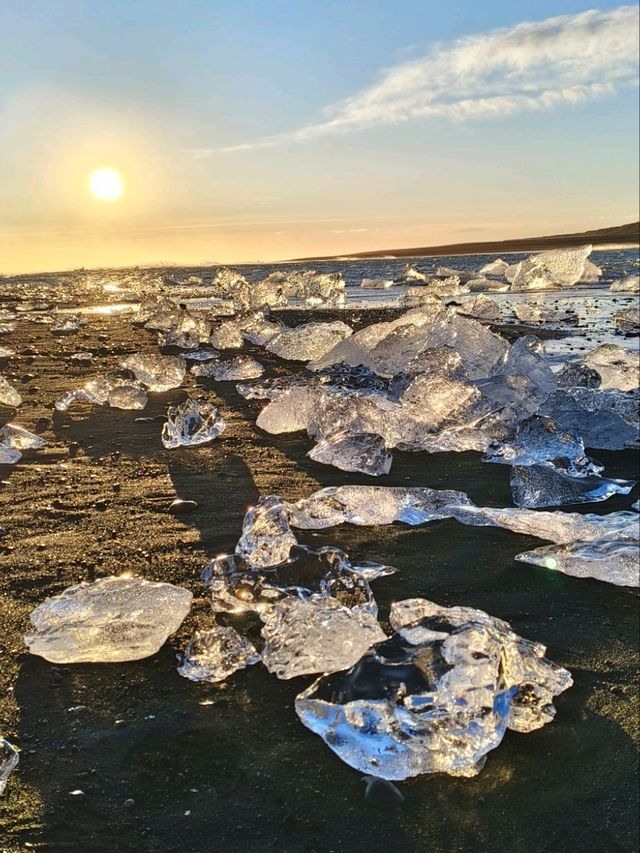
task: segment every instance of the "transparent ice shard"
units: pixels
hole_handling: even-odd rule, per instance
[[[637,392],[627,393],[588,387],[573,387],[557,391],[546,399],[540,406],[539,413],[551,418],[563,429],[578,432],[583,438],[585,446],[589,448],[615,450],[638,445],[638,405],[640,397]]]
[[[5,379],[0,374],[0,404],[8,407],[15,408],[21,405],[22,399],[17,390]]]
[[[610,289],[613,292],[627,292],[636,293],[640,292],[640,275],[631,275],[620,280],[616,280],[611,284]]]
[[[499,258],[482,266],[479,271],[480,275],[501,277],[504,276],[506,270],[509,265],[507,262],[500,258]]]
[[[399,780],[424,773],[443,772],[458,776],[474,776],[481,768],[487,753],[499,745],[508,726],[522,732],[532,731],[550,721],[556,713],[551,700],[573,683],[569,672],[544,659],[545,647],[518,637],[507,624],[471,608],[445,608],[421,599],[393,604],[390,620],[399,633],[369,650],[350,670],[323,676],[296,698],[296,710],[303,724],[320,736],[343,761],[361,772],[386,779]]]
[[[236,321],[231,320],[220,324],[217,328],[213,329],[209,339],[212,346],[221,349],[238,349],[242,347],[244,342],[241,329]]]
[[[621,586],[636,587],[640,586],[639,538],[614,538],[604,537],[597,539],[545,546],[517,555],[515,559],[527,563],[536,565],[575,577],[595,579]]]
[[[533,465],[529,466],[513,466],[511,476],[511,488],[514,504],[519,507],[531,508],[595,502],[603,501],[616,494],[628,494],[634,486],[633,481],[609,479],[597,475],[573,476],[555,468],[544,465]]]
[[[611,344],[604,344],[592,350],[583,357],[582,364],[598,372],[601,378],[600,387],[605,390],[610,389],[622,391],[632,391],[638,388],[640,384],[640,361],[637,353],[631,353],[619,346]]]
[[[51,324],[50,329],[53,334],[61,335],[72,334],[80,330],[82,325],[86,325],[87,321],[86,319],[79,315],[61,315],[54,319],[54,322]]]
[[[523,323],[557,323],[567,320],[566,312],[550,308],[542,303],[516,303],[513,307],[514,313],[519,321]]]
[[[352,328],[340,321],[326,323],[314,322],[304,324],[296,327],[283,329],[267,343],[266,349],[281,358],[288,360],[306,361],[319,358],[334,347],[338,343],[352,335]]]
[[[465,271],[443,266],[441,266],[436,269],[435,276],[441,279],[446,279],[457,278],[460,282],[464,282],[476,276],[476,273],[472,271]]]
[[[183,403],[169,407],[167,413],[167,421],[163,426],[161,436],[162,443],[164,447],[171,449],[181,446],[194,446],[208,442],[218,437],[224,431],[226,424],[216,407],[205,401],[188,398]]]
[[[182,357],[165,356],[150,352],[145,354],[141,352],[124,357],[120,361],[120,366],[124,369],[132,371],[138,380],[147,387],[150,392],[163,392],[180,386],[185,377],[186,371],[185,361]]]
[[[500,306],[495,301],[481,294],[471,299],[465,300],[458,309],[462,314],[480,319],[491,320],[496,320],[500,318],[501,314]]]
[[[398,521],[410,525],[418,525],[433,520],[451,517],[456,508],[472,504],[466,493],[452,490],[438,490],[420,487],[336,486],[322,489],[295,503],[287,505],[290,516],[290,522],[293,527],[305,529],[321,529],[347,523],[361,526],[384,525]]]
[[[276,602],[286,597],[306,599],[313,595],[336,598],[343,605],[369,612],[377,617],[377,606],[368,581],[393,572],[390,567],[369,563],[352,565],[343,551],[332,547],[325,547],[315,550],[297,545],[292,547],[286,560],[279,564],[261,567],[250,566],[240,555],[220,555],[210,562],[203,571],[202,576],[209,591],[213,612],[256,612],[263,615],[273,607]]]
[[[268,496],[260,499],[257,505],[248,510],[243,521],[242,534],[236,546],[235,553],[246,561],[251,567],[266,567],[281,564],[288,559],[291,548],[298,543],[290,528],[287,508],[278,496]]]
[[[19,762],[19,754],[15,747],[10,742],[4,738],[0,737],[0,796],[4,794],[9,777]]]
[[[208,341],[210,333],[210,324],[204,317],[193,314],[185,310],[181,310],[176,313],[170,326],[160,333],[160,338],[159,342],[161,346],[172,346],[184,349],[191,349]]]
[[[177,672],[181,675],[193,681],[221,682],[237,671],[259,662],[261,657],[249,640],[241,636],[231,627],[216,626],[210,629],[195,632],[187,647]]]
[[[378,279],[368,278],[364,277],[361,281],[360,287],[371,289],[387,289],[395,285],[397,283],[392,279]]]
[[[338,433],[327,439],[321,439],[307,455],[313,460],[324,464],[331,465],[344,471],[359,472],[372,476],[377,476],[388,474],[391,467],[392,457],[385,447],[384,439],[379,435],[372,433],[360,433],[352,434]]]
[[[241,355],[233,359],[209,362],[205,364],[198,364],[191,368],[191,373],[196,376],[213,379],[217,381],[234,381],[258,378],[264,373],[264,368],[253,356]]]
[[[411,264],[407,264],[403,273],[401,277],[402,280],[413,281],[427,281],[428,277],[425,273],[418,270],[415,266]]]
[[[470,292],[482,292],[486,291],[495,292],[506,292],[510,290],[510,285],[505,279],[479,277],[469,280],[466,285]]]
[[[70,587],[59,595],[47,599],[30,614],[32,630],[24,636],[30,652],[54,663],[117,662],[136,660],[155,654],[170,635],[176,631],[190,610],[192,598],[190,591],[165,583],[157,583],[138,578],[112,577]]]
[[[592,249],[591,245],[567,249],[552,250],[533,255],[517,264],[514,269],[507,268],[505,274],[512,284],[512,290],[524,290],[541,289],[572,286],[582,279],[585,269],[585,264]]]
[[[184,353],[183,356],[185,360],[199,363],[214,360],[219,358],[219,352],[213,348],[207,347],[189,351]]]
[[[23,450],[39,449],[47,443],[39,436],[15,424],[6,424],[0,428],[0,464],[14,464],[21,458]]]
[[[640,329],[640,311],[637,307],[618,310],[613,317],[614,323],[618,330],[626,334],[636,334]]]
[[[98,405],[108,404],[112,407],[128,410],[141,410],[145,408],[148,400],[147,390],[143,384],[137,381],[122,378],[116,375],[110,374],[96,377],[88,382],[81,388],[67,392],[55,402],[55,409],[59,411],[66,411],[73,403],[78,401]]]
[[[348,608],[332,597],[312,596],[306,599],[286,598],[279,601],[263,617],[265,624],[261,632],[265,642],[261,658],[269,671],[282,680],[304,675],[333,672],[351,667],[367,650],[370,646],[386,638],[376,618],[368,609]]]
[[[584,265],[583,270],[578,283],[591,283],[589,284],[597,283],[602,274],[602,269],[594,263],[588,259],[586,259]]]

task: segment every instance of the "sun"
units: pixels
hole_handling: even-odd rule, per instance
[[[89,181],[89,189],[97,200],[110,202],[118,200],[122,194],[124,187],[122,178],[118,171],[112,168],[103,167],[95,170],[90,174]]]

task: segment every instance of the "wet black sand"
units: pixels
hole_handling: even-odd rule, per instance
[[[400,784],[407,801],[388,814],[365,806],[360,778],[298,722],[292,703],[309,679],[279,682],[259,666],[233,675],[224,686],[194,684],[176,675],[175,658],[195,626],[211,618],[198,576],[207,556],[234,548],[245,508],[261,494],[301,497],[322,486],[366,479],[316,464],[304,456],[312,444],[305,436],[269,436],[254,427],[260,403],[241,399],[232,383],[201,382],[200,388],[221,406],[228,425],[220,439],[206,447],[165,452],[160,443],[160,422],[135,422],[136,417],[160,416],[196,382],[190,376],[182,389],[152,397],[144,413],[80,407],[52,418],[52,402],[60,393],[115,365],[117,356],[155,344],[154,336],[115,316],[95,319],[75,337],[54,339],[47,327],[25,322],[7,344],[23,354],[2,365],[4,375],[20,389],[25,401],[14,420],[33,430],[37,423],[49,446],[14,466],[0,468],[0,625],[0,732],[21,748],[21,762],[0,802],[0,850],[5,851],[287,851],[631,851],[638,848],[637,768],[638,716],[634,684],[638,660],[637,594],[595,581],[575,579],[512,561],[514,555],[541,542],[498,529],[469,528],[448,520],[421,527],[341,528],[299,536],[306,543],[335,544],[355,557],[395,564],[400,572],[373,585],[384,620],[391,600],[422,595],[442,603],[474,605],[510,622],[518,633],[547,644],[550,658],[572,670],[576,685],[557,700],[557,720],[531,735],[508,734],[475,780],[423,777]],[[74,582],[126,570],[189,587],[196,597],[193,613],[155,658],[124,665],[53,666],[25,653],[22,638],[31,608]],[[479,463],[479,454],[418,455],[395,453],[391,474],[374,482],[462,489],[480,504],[510,506],[509,468]],[[637,474],[637,454],[597,452],[611,477]],[[197,500],[199,511],[178,520],[167,512],[175,496]],[[629,507],[637,493],[581,508],[599,513]],[[85,348],[95,354],[92,368],[71,367],[66,356]],[[256,349],[255,354],[276,373],[290,369]],[[363,323],[373,321],[369,312],[355,311]]]

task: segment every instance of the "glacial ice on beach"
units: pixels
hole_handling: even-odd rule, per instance
[[[374,644],[387,638],[373,614],[367,609],[347,607],[331,597],[313,595],[305,599],[289,597],[281,599],[263,617],[265,624],[261,632],[265,643],[262,653],[262,660],[269,671],[281,679],[286,679],[323,672],[328,673],[349,668]]]
[[[511,283],[511,290],[530,290],[572,286],[581,280],[585,272],[585,266],[592,249],[591,244],[580,247],[569,249],[560,249],[542,252],[534,255],[508,268],[505,272],[505,276]]]
[[[360,287],[371,289],[387,289],[395,285],[397,283],[392,279],[382,279],[362,278]]]
[[[164,392],[180,386],[185,377],[186,371],[185,361],[182,357],[166,356],[151,352],[144,353],[140,352],[120,359],[120,367],[133,372],[137,379],[152,392]]]
[[[241,327],[234,319],[222,323],[212,330],[209,341],[212,346],[221,349],[238,349],[242,347],[244,343]]]
[[[626,334],[637,334],[640,330],[640,309],[637,307],[618,310],[613,316],[614,324],[618,330]]]
[[[10,423],[0,427],[0,464],[13,464],[21,458],[23,450],[29,450],[42,448],[47,443],[41,437],[15,424]]]
[[[0,404],[8,407],[15,408],[21,405],[22,399],[17,390],[5,379],[0,374]]]
[[[615,280],[610,287],[610,291],[615,292],[625,292],[636,293],[640,292],[640,275],[631,275],[619,280]]]
[[[164,447],[171,449],[181,446],[196,446],[210,441],[218,437],[223,431],[226,425],[223,418],[216,407],[205,401],[189,398],[181,404],[169,406],[167,413],[167,420],[162,429],[161,438]]]
[[[0,346],[0,359],[4,359],[13,357],[15,355],[15,351],[7,347]]]
[[[601,377],[600,388],[604,390],[611,389],[621,391],[632,391],[638,388],[640,384],[640,361],[637,353],[631,353],[619,346],[611,344],[604,344],[588,352],[581,360],[584,365],[596,371]]]
[[[63,335],[72,334],[80,330],[81,327],[87,323],[87,319],[79,315],[58,315],[54,320],[50,327],[52,334],[59,335]]]
[[[327,439],[320,439],[307,456],[315,461],[335,467],[345,471],[358,472],[373,476],[379,476],[389,473],[392,461],[391,454],[387,451],[382,437],[374,433],[362,433],[350,434],[338,433]]]
[[[4,794],[9,777],[19,762],[19,754],[15,747],[10,742],[4,738],[0,736],[0,796]]]
[[[182,661],[177,671],[182,676],[196,682],[204,681],[216,683],[224,680],[237,671],[259,662],[261,657],[249,640],[239,635],[233,628],[216,625],[212,628],[195,632],[182,657]]]
[[[291,548],[298,543],[290,528],[287,509],[278,496],[267,496],[260,499],[257,505],[248,510],[243,521],[242,534],[236,546],[235,553],[246,561],[251,567],[267,567],[283,563],[288,559]]]
[[[567,320],[566,312],[559,310],[555,310],[543,304],[534,302],[528,303],[516,303],[513,307],[514,314],[519,321],[523,323],[558,323]]]
[[[464,315],[487,320],[496,320],[500,318],[501,314],[500,306],[493,300],[483,294],[481,294],[471,299],[465,300],[457,310]]]
[[[186,349],[191,349],[208,341],[210,333],[210,323],[204,318],[193,314],[187,311],[179,311],[175,316],[172,323],[160,333],[159,344],[164,347],[171,346]]]
[[[264,367],[253,357],[246,355],[241,355],[229,360],[211,361],[205,364],[198,364],[191,368],[191,373],[198,377],[209,378],[219,381],[235,381],[259,378],[264,372]]]
[[[284,328],[266,343],[266,350],[281,358],[288,360],[307,361],[320,358],[338,343],[352,335],[352,328],[340,321],[332,322],[311,322],[292,328]]]
[[[616,494],[628,494],[634,486],[633,481],[616,480],[594,475],[573,476],[548,465],[532,465],[530,466],[513,466],[511,470],[511,487],[514,504],[519,507],[533,508],[604,501]]]
[[[219,352],[213,348],[207,347],[193,350],[183,353],[183,356],[186,361],[199,363],[214,360],[219,358]]]
[[[480,275],[503,277],[508,266],[507,262],[500,258],[499,258],[482,266],[478,271]]]
[[[636,587],[640,586],[639,536],[624,538],[610,538],[605,536],[597,539],[545,546],[517,555],[516,560],[560,572],[574,577],[591,578],[621,586]]]
[[[145,408],[148,400],[147,390],[143,384],[137,381],[125,379],[112,374],[95,377],[80,388],[69,391],[56,400],[54,408],[58,411],[67,411],[74,402],[85,402],[95,405],[103,405],[107,404],[112,407],[127,410],[141,410]]]
[[[30,652],[54,663],[121,662],[141,659],[156,653],[170,635],[178,629],[191,607],[192,595],[190,591],[165,583],[152,582],[138,577],[131,578],[110,576],[88,583],[81,583],[68,588],[61,594],[47,599],[30,614],[32,630],[24,636]]]
[[[405,268],[401,277],[401,280],[410,281],[426,281],[428,278],[427,274],[418,270],[415,266],[411,264],[407,264]]]
[[[319,736],[344,762],[362,772],[386,779],[399,780],[424,773],[445,772],[455,776],[474,776],[481,770],[487,753],[499,745],[507,728],[522,732],[530,732],[553,720],[555,710],[551,701],[573,683],[569,672],[544,658],[545,646],[521,638],[512,631],[509,625],[480,611],[461,607],[446,608],[420,598],[393,604],[390,621],[397,633],[390,639],[373,646],[350,670],[323,676],[296,698],[296,710],[303,724]]]
[[[577,432],[581,435],[587,448],[617,450],[638,445],[638,405],[640,398],[637,392],[627,393],[590,387],[574,387],[558,390],[552,394],[541,404],[538,413],[551,418],[563,429]]]

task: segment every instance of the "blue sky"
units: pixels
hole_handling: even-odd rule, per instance
[[[288,0],[183,2],[44,2],[0,0],[0,271],[153,261],[250,260],[555,232],[620,223],[637,217],[637,91],[629,65],[637,46],[620,3],[540,2],[313,2]],[[89,171],[105,164],[121,171],[127,191],[116,205],[102,205],[85,192]],[[584,57],[576,42],[586,32]],[[598,10],[587,20],[579,16],[590,8]]]

